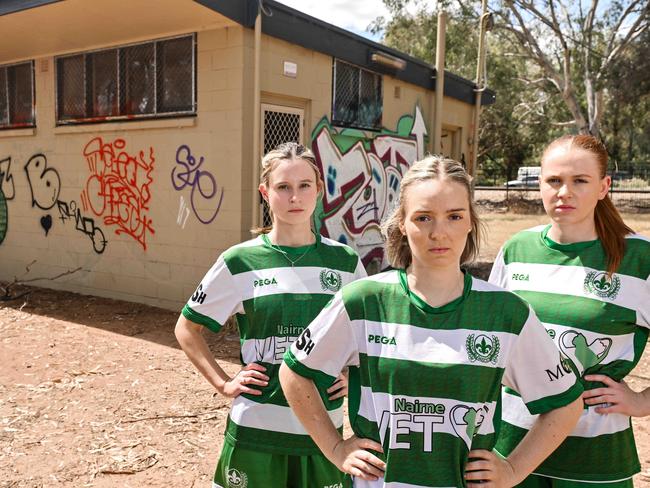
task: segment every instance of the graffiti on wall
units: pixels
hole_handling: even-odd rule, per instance
[[[171,179],[174,189],[178,191],[190,187],[189,205],[181,194],[177,224],[184,228],[191,211],[202,224],[210,224],[216,217],[220,210],[224,194],[224,190],[218,186],[214,175],[208,171],[201,168],[204,163],[204,157],[200,156],[198,160],[192,155],[191,150],[188,145],[180,145],[176,152],[176,163],[171,172]]]
[[[15,195],[15,189],[13,179],[11,172],[11,156],[0,161],[0,245],[6,236],[8,227],[8,210],[7,201],[13,199]]]
[[[31,193],[32,201],[32,207],[36,207],[43,210],[49,210],[55,205],[59,197],[61,185],[61,181],[58,172],[55,168],[48,167],[47,159],[45,155],[41,154],[35,154],[29,159],[24,168]],[[40,224],[47,236],[52,226],[52,217],[49,213],[41,217]]]
[[[94,219],[84,216],[74,200],[67,202],[57,200],[60,221],[64,222],[69,219],[74,219],[75,225],[75,229],[90,238],[95,252],[99,254],[103,253],[107,243],[103,232],[95,223]]]
[[[56,169],[48,167],[47,158],[42,154],[35,154],[29,159],[24,168],[25,170],[32,197],[32,205],[43,210],[49,210],[55,205],[59,195],[61,184],[60,177]]]
[[[11,173],[11,157],[8,157],[0,161],[0,191],[4,196],[5,200],[12,200],[15,195],[15,188],[13,179],[13,175]]]
[[[312,148],[317,158],[325,183],[320,220],[322,234],[351,246],[357,250],[366,266],[374,262],[382,269],[388,265],[385,254],[379,226],[381,221],[390,211],[397,200],[402,176],[412,163],[423,156],[427,131],[420,109],[416,106],[414,114],[401,117],[395,131],[383,130],[378,134],[369,136],[366,132],[354,129],[335,129],[324,117],[312,132]]]
[[[7,201],[4,194],[2,189],[0,187],[0,245],[4,240],[7,234],[8,222],[8,216]]]
[[[148,216],[150,196],[150,186],[153,181],[152,173],[155,161],[153,147],[132,154],[126,151],[126,143],[124,139],[119,138],[107,143],[99,136],[89,141],[84,148],[83,154],[88,164],[90,175],[81,194],[81,202],[84,210],[91,210],[95,216],[102,217],[104,225],[117,227],[115,235],[125,234],[131,236],[146,250],[146,243],[147,233],[154,234],[152,219]]]
[[[56,204],[60,220],[64,222],[69,219],[74,219],[76,229],[88,236],[91,239],[95,253],[103,253],[107,243],[102,230],[96,226],[94,220],[82,214],[75,201],[67,202],[60,199],[61,185],[61,179],[57,169],[49,166],[46,156],[42,154],[36,154],[30,158],[24,168],[26,173],[29,188],[31,192],[32,206],[44,210],[51,210]],[[54,223],[51,214],[45,214],[40,219],[40,224],[47,236]]]

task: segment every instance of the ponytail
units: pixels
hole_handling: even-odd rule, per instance
[[[625,236],[634,232],[630,227],[625,224],[621,216],[608,195],[606,195],[603,199],[598,201],[594,212],[596,231],[607,257],[607,271],[610,276],[617,271],[624,255],[626,247],[626,243]]]

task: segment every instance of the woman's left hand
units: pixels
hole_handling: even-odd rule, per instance
[[[514,469],[508,460],[491,451],[477,449],[469,452],[469,460],[465,467],[465,476],[466,484],[468,488],[509,488],[515,486],[520,480],[516,480],[516,475]]]
[[[605,387],[595,388],[584,392],[583,397],[585,404],[590,405],[607,404],[606,406],[596,407],[595,412],[602,414],[618,413],[634,417],[641,417],[650,415],[650,389],[643,392],[635,392],[623,381],[618,382],[605,375],[597,374],[585,375],[585,380],[604,383]]]
[[[333,384],[327,390],[329,400],[335,400],[343,397],[347,395],[348,391],[348,380],[345,374],[341,373],[337,378]]]

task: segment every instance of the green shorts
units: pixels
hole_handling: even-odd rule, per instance
[[[631,478],[627,480],[612,482],[586,482],[565,480],[532,474],[528,477],[520,484],[516,487],[523,488],[633,488],[633,481]]]
[[[321,454],[306,456],[287,455],[253,451],[234,447],[225,442],[215,473],[212,488],[349,488],[351,484],[350,478],[340,471]]]

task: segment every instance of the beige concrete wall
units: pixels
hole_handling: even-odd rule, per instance
[[[36,129],[0,131],[0,160],[11,157],[11,172],[15,196],[7,201],[8,217],[6,237],[0,245],[0,279],[50,277],[78,268],[82,270],[54,281],[44,280],[33,284],[85,293],[118,298],[178,309],[222,250],[240,241],[242,237],[242,222],[250,213],[241,196],[244,177],[241,163],[244,153],[242,136],[244,90],[248,88],[243,81],[245,57],[243,28],[238,26],[199,32],[197,57],[198,115],[194,118],[186,118],[55,127],[55,95],[53,54],[36,59]],[[82,194],[92,176],[90,164],[97,155],[84,157],[84,147],[98,137],[105,145],[124,139],[123,152],[154,166],[149,174],[141,167],[135,188],[151,195],[148,203],[121,207],[126,227],[135,227],[135,237],[121,231],[121,226],[108,222],[110,202],[102,212],[103,197],[93,197],[94,204],[86,208],[82,204]],[[45,156],[52,189],[58,174],[61,184],[56,199],[69,205],[74,201],[81,210],[81,216],[91,218],[88,229],[100,228],[107,242],[102,254],[94,251],[92,238],[76,229],[75,218],[61,221],[57,203],[47,210],[32,205],[32,187],[38,196],[45,182],[35,170],[29,183],[24,167],[37,153]],[[202,219],[209,220],[216,210],[222,191],[223,199],[214,220],[208,226],[199,221],[191,205],[192,186],[176,191],[172,184],[172,172],[176,166],[177,150],[185,144],[197,161],[204,158],[201,181],[205,189],[212,177],[219,187],[213,199],[205,199],[195,190],[195,209]],[[150,229],[143,234],[133,215],[137,215],[151,221]],[[113,195],[114,200],[127,194],[125,190]],[[51,227],[46,235],[45,229],[51,218]],[[112,172],[119,165],[115,164],[105,172]],[[185,220],[178,223],[179,210]],[[25,268],[30,262],[30,272],[25,274]],[[131,171],[135,164],[124,165]],[[187,160],[186,152],[180,158]]]
[[[277,39],[264,35],[262,39],[261,68],[261,80],[262,102],[301,109],[305,111],[305,128],[303,142],[308,144],[311,131],[322,117],[331,115],[332,68],[332,57]],[[295,63],[297,67],[297,77],[287,76],[283,73],[285,61]]]
[[[52,277],[78,268],[82,269],[56,280],[37,281],[36,285],[141,302],[178,310],[221,251],[250,237],[253,198],[258,184],[253,179],[253,149],[260,141],[253,141],[253,91],[254,37],[252,29],[231,26],[199,31],[197,57],[198,117],[55,127],[54,51],[35,59],[37,128],[0,132],[0,172],[6,172],[8,157],[11,162],[11,193],[6,177],[1,186],[7,198],[8,219],[5,239],[0,244],[0,279]],[[390,207],[395,177],[400,179],[405,167],[401,160],[412,161],[427,149],[420,133],[398,131],[398,123],[410,127],[420,122],[430,131],[434,93],[384,75],[383,127],[392,133],[349,131],[331,126],[332,57],[263,35],[261,59],[261,102],[305,110],[304,143],[317,150],[326,185],[325,208],[335,200],[343,184],[363,174],[363,185],[355,189],[343,211],[352,211],[357,229],[351,229],[339,213],[324,223],[324,233],[355,246],[371,269],[385,263],[377,226]],[[88,144],[114,144],[118,138],[124,141],[123,152],[148,165],[154,160],[150,173],[140,168],[136,187],[150,196],[145,205],[123,205],[117,213],[134,228],[131,234],[110,219],[111,202],[93,192],[93,172],[104,171],[97,154],[83,155]],[[195,188],[195,210],[204,221],[213,216],[223,191],[221,206],[209,225],[200,222],[191,204],[192,186],[177,191],[172,184],[178,150],[185,145],[197,161],[203,158],[201,184],[218,183],[215,197],[203,199]],[[473,106],[445,98],[443,150],[456,158],[466,150]],[[76,201],[81,221],[75,222],[75,213],[70,206],[70,218],[61,220],[57,204],[45,209],[32,204],[32,191],[39,201],[51,188],[43,185],[59,176],[61,184],[53,198],[69,206]],[[44,180],[32,165],[30,180],[24,168],[38,154],[44,155],[39,164],[48,165]],[[298,70],[296,78],[283,75],[284,61],[296,63]],[[128,191],[118,190],[112,197],[114,209]],[[135,215],[151,223],[144,233]],[[376,200],[373,212],[366,211],[370,196]],[[115,39],[111,46],[127,43],[134,39]],[[391,162],[388,166],[379,160],[390,154]],[[382,137],[383,150],[374,144]],[[96,228],[106,237],[104,246]],[[358,150],[349,152],[355,142]],[[179,155],[187,161],[187,152]]]

